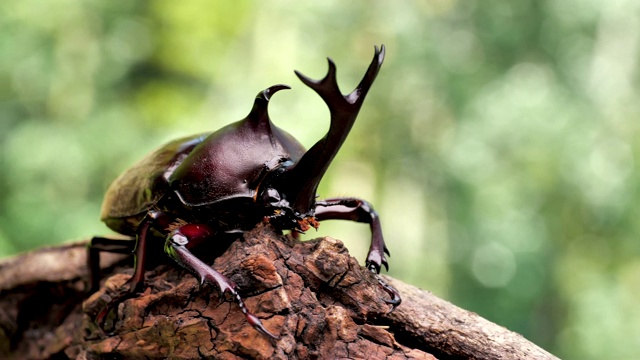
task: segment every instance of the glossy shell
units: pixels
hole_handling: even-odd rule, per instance
[[[101,210],[101,220],[105,222],[108,227],[115,231],[123,234],[132,235],[135,229],[148,210],[152,208],[169,189],[167,179],[175,169],[208,134],[200,134],[174,140],[154,151],[116,178],[109,187],[105,195]]]
[[[169,178],[171,187],[186,206],[203,206],[228,199],[241,197],[254,198],[260,183],[268,173],[286,161],[297,162],[304,153],[304,148],[289,134],[271,124],[255,124],[251,121],[244,120],[227,126],[212,134],[188,156]]]
[[[172,141],[153,152],[125,172],[113,182],[107,191],[102,207],[101,218],[111,229],[122,234],[134,235],[137,227],[146,213],[150,210],[168,193],[174,193],[181,203],[174,209],[192,208],[210,205],[230,199],[244,198],[254,202],[261,183],[269,172],[279,167],[284,163],[292,164],[298,161],[306,151],[302,145],[289,134],[273,125],[267,115],[267,107],[270,96],[277,91],[287,87],[278,84],[258,94],[251,112],[245,119],[228,125],[213,133],[196,135]]]

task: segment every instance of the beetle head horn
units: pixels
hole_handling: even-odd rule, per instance
[[[294,210],[302,214],[308,213],[311,209],[315,202],[317,188],[328,167],[343,143],[350,131],[366,96],[377,75],[385,57],[385,48],[383,44],[379,49],[376,45],[373,59],[359,85],[349,94],[343,95],[338,86],[336,76],[336,66],[332,60],[328,59],[329,66],[328,73],[321,80],[314,80],[302,75],[299,71],[295,72],[302,82],[312,89],[322,98],[329,108],[331,117],[329,132],[305,153],[298,163],[282,176],[283,186],[286,191],[288,200]]]

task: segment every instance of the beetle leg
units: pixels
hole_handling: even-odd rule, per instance
[[[116,240],[104,241],[108,239],[96,238],[93,239],[89,248],[89,255],[88,260],[90,264],[90,268],[99,261],[98,251],[105,251],[125,253],[134,253],[134,275],[127,281],[131,283],[128,290],[112,299],[96,316],[95,322],[103,329],[108,314],[120,303],[132,297],[137,293],[141,291],[144,284],[147,242],[151,227],[156,224],[164,225],[168,222],[169,218],[165,213],[158,211],[150,211],[138,227],[136,241],[126,240],[120,240],[121,244]],[[91,272],[91,288],[96,290],[99,283],[99,273],[92,269]]]
[[[274,339],[280,338],[268,331],[259,318],[249,312],[242,298],[238,293],[235,284],[221,273],[215,270],[195,256],[189,249],[195,246],[214,234],[212,230],[206,225],[194,224],[186,224],[171,232],[167,238],[165,245],[165,252],[179,264],[196,276],[201,285],[205,283],[218,286],[222,294],[228,292],[232,295],[251,326],[258,331]]]
[[[150,234],[151,228],[164,229],[170,225],[173,219],[172,217],[161,211],[155,210],[149,212],[141,222],[138,227],[137,232],[137,236],[135,250],[134,274],[129,281],[131,285],[129,289],[129,293],[136,293],[141,291],[145,280],[145,275],[147,252],[147,244]]]
[[[143,284],[146,259],[146,246],[148,233],[152,225],[161,216],[167,216],[160,212],[151,211],[143,220],[140,224],[137,231],[138,235],[136,239],[113,239],[98,237],[93,237],[87,248],[87,262],[90,274],[90,293],[95,292],[99,286],[100,277],[99,252],[106,252],[126,254],[134,253],[135,264],[134,266],[135,270],[133,276],[129,281],[132,282],[129,292],[134,293],[139,291]]]
[[[89,283],[90,287],[89,292],[91,294],[98,290],[100,281],[100,261],[99,252],[107,252],[125,254],[131,254],[135,250],[135,239],[114,239],[98,237],[93,237],[87,247],[87,263],[89,271]]]
[[[106,251],[120,253],[126,253],[130,254],[135,252],[135,272],[133,276],[129,281],[135,278],[139,278],[144,276],[144,256],[136,255],[144,250],[144,246],[140,246],[140,235],[138,241],[126,240],[119,240],[123,244],[119,244],[115,241],[103,241],[111,239],[93,238],[89,250],[89,255],[88,260],[90,264],[90,271],[91,293],[97,290],[99,286],[99,258],[98,251]],[[126,292],[122,293],[111,300],[103,309],[99,311],[95,318],[95,321],[101,329],[105,330],[104,328],[107,317],[112,310],[120,303],[125,300],[134,296],[144,282],[140,280],[132,283],[130,288]],[[97,271],[91,268],[91,266],[97,266]],[[146,239],[146,234],[141,238]],[[142,262],[138,261],[142,257]],[[141,274],[138,274],[140,270],[141,268]]]
[[[379,273],[382,265],[388,270],[388,265],[385,254],[389,254],[384,241],[380,221],[378,215],[370,204],[365,200],[354,198],[335,198],[316,202],[315,217],[318,221],[335,219],[340,220],[347,220],[369,224],[372,232],[372,240],[366,262],[366,266],[375,273]]]
[[[385,254],[390,255],[386,247],[382,233],[381,224],[378,215],[373,208],[367,201],[356,198],[334,198],[316,202],[315,217],[318,221],[335,219],[338,220],[347,220],[365,223],[369,223],[372,234],[372,239],[366,262],[366,267],[375,274],[381,287],[393,298],[385,301],[393,306],[392,310],[402,302],[398,291],[389,285],[378,276],[382,265],[388,270],[388,264]]]

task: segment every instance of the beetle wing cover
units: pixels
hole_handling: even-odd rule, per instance
[[[106,192],[101,211],[101,219],[106,222],[108,226],[114,230],[119,231],[120,226],[119,221],[146,212],[165,194],[168,188],[167,178],[192,150],[198,144],[202,141],[207,134],[199,134],[172,141],[151,153],[118,177],[110,186]]]

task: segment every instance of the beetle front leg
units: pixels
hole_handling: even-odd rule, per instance
[[[318,221],[327,220],[348,220],[357,222],[368,223],[371,229],[372,239],[368,255],[366,261],[366,266],[376,274],[380,273],[381,266],[384,266],[388,272],[388,264],[385,254],[389,255],[389,251],[386,247],[382,233],[381,225],[378,215],[370,204],[365,200],[354,198],[334,198],[316,202],[315,217]]]
[[[386,247],[382,233],[381,224],[378,215],[373,208],[367,201],[356,198],[334,198],[316,202],[315,214],[315,218],[320,221],[333,219],[338,220],[347,220],[369,224],[372,232],[372,239],[366,262],[367,268],[375,274],[381,287],[393,298],[385,301],[393,306],[392,310],[401,303],[401,298],[398,291],[385,282],[379,275],[382,265],[388,270],[388,264],[385,254],[390,255]]]
[[[215,270],[191,253],[189,249],[200,243],[207,238],[211,237],[214,233],[208,226],[199,224],[186,224],[171,232],[167,238],[165,245],[165,252],[179,264],[196,276],[201,285],[206,283],[218,286],[222,294],[228,292],[232,295],[251,326],[258,331],[274,339],[280,338],[268,331],[259,318],[249,312],[242,298],[237,291],[234,283],[222,274]]]

